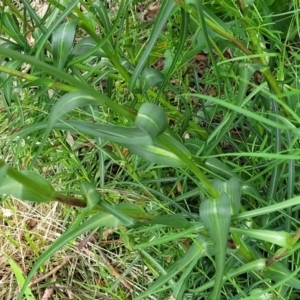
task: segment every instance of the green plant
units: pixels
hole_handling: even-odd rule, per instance
[[[99,1],[64,1],[59,4],[52,0],[44,17],[39,17],[28,1],[24,0],[21,14],[15,5],[6,0],[1,13],[2,42],[0,46],[2,98],[8,118],[18,112],[18,119],[9,128],[3,155],[15,152],[15,158],[11,165],[0,159],[0,193],[39,203],[56,201],[81,208],[69,228],[40,255],[27,276],[19,296],[20,300],[31,279],[51,256],[85,232],[116,226],[128,252],[139,251],[139,257],[157,279],[142,292],[135,292],[134,299],[145,299],[151,295],[164,300],[171,295],[177,299],[296,299],[296,290],[300,288],[298,261],[299,236],[298,207],[300,201],[296,179],[299,175],[299,107],[297,74],[299,55],[293,44],[298,40],[297,2],[251,1],[161,1],[161,5],[150,25],[139,22],[136,10],[145,8],[140,1],[116,1],[114,11]],[[68,175],[58,175],[71,184],[60,191],[37,173],[46,166],[54,168],[55,164]],[[68,164],[67,155],[74,155],[72,146],[65,143],[66,135],[75,140],[88,140],[92,149],[88,149],[81,160],[75,155],[74,164]],[[111,186],[146,196],[131,204],[130,198],[114,200],[100,190]],[[207,67],[199,70],[196,59],[200,52],[207,60]],[[30,64],[30,75],[21,71],[22,63]],[[23,155],[26,171],[16,171]],[[282,32],[273,24],[279,20],[286,25]],[[30,32],[34,38],[34,44],[30,46],[25,36]],[[65,155],[62,159],[55,148],[56,143]],[[23,141],[29,141],[26,154],[22,149]],[[164,256],[165,251],[175,258],[167,261]],[[110,171],[115,164],[118,171]]]

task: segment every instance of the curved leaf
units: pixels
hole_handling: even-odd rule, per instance
[[[138,145],[124,144],[124,146],[130,150],[130,151],[143,158],[150,162],[161,165],[165,166],[176,167],[182,167],[186,165],[176,156],[176,155],[169,151],[160,147],[158,147],[154,145]]]
[[[151,32],[151,35],[149,41],[145,50],[142,56],[139,60],[139,62],[135,69],[133,73],[128,87],[130,91],[133,91],[136,82],[141,73],[142,70],[147,62],[149,56],[160,34],[160,33],[164,27],[166,22],[175,6],[175,2],[173,1],[163,1],[162,5],[157,16],[157,19],[153,28]]]
[[[183,55],[183,50],[186,43],[187,38],[189,30],[190,19],[189,18],[189,14],[185,9],[181,8],[181,24],[180,28],[181,32],[180,33],[180,39],[177,45],[176,46],[174,58],[166,51],[165,56],[165,65],[163,70],[162,73],[165,74],[164,79],[164,80],[160,86],[160,91],[159,89],[158,95],[156,99],[158,99],[159,95],[162,93],[165,86],[169,81],[173,72],[174,72],[175,68],[179,61],[181,56]],[[171,58],[171,63],[170,61]]]
[[[200,208],[200,217],[204,225],[207,229],[215,247],[215,267],[216,271],[215,276],[215,283],[214,288],[210,297],[212,299],[219,299],[220,295],[221,288],[223,283],[223,277],[225,268],[226,252],[228,235],[229,231],[231,212],[230,204],[230,200],[227,194],[223,193],[218,200],[211,199],[207,199],[201,203]]]
[[[11,13],[2,12],[1,15],[1,20],[2,26],[1,24],[2,30],[5,30],[8,35],[17,42],[17,44],[21,46],[24,49],[30,49],[30,48],[26,40],[25,35],[20,32],[20,30],[18,22],[14,15],[10,14]],[[4,27],[3,29],[3,23],[5,27],[6,25],[7,30],[6,31]]]
[[[213,182],[213,185],[218,192],[219,194],[226,193],[229,197],[231,204],[232,214],[236,214],[239,213],[240,208],[241,204],[241,182],[237,177],[233,177],[229,179],[231,180],[224,181],[219,179],[215,179]]]
[[[75,108],[87,105],[95,105],[100,104],[93,98],[95,97],[87,95],[81,91],[77,91],[66,94],[60,98],[60,100],[55,103],[50,112],[49,116],[48,125],[45,131],[44,136],[39,148],[31,162],[31,166],[34,165],[37,159],[45,145],[49,135],[55,122],[61,118],[61,117],[69,112]]]
[[[141,83],[140,81],[141,87],[140,85],[143,94],[144,94],[151,88],[155,86],[160,86],[161,83],[164,82],[165,78],[163,74],[159,71],[153,68],[149,67],[148,67],[144,69],[141,75]]]
[[[146,133],[150,135],[153,140],[156,136],[157,136],[162,133],[166,130],[168,124],[166,115],[162,108],[153,103],[145,103],[139,108],[138,113],[135,121],[135,125],[139,128],[143,129]]]
[[[55,29],[52,36],[52,46],[53,62],[54,66],[58,68],[59,69],[63,69],[67,61],[72,48],[76,30],[77,22],[78,24],[78,19],[74,19],[74,20],[61,24],[58,28]]]
[[[158,164],[166,166],[175,167],[182,167],[186,164],[176,155],[165,147],[158,141],[156,139],[153,141],[153,145],[147,144],[143,145],[141,144],[137,145],[127,144],[122,144],[132,152],[149,161]],[[187,157],[191,157],[190,152],[186,149],[182,143],[170,136],[166,134],[162,134],[163,137],[174,145],[174,148],[180,149]]]
[[[1,92],[4,97],[3,96],[4,103],[8,106],[10,105],[12,101],[13,89],[14,83],[14,79],[10,74],[6,74],[1,72],[0,75],[1,88]],[[12,69],[12,71],[17,69],[20,67],[20,63],[19,62],[14,60],[11,60],[5,63],[5,67]]]
[[[55,192],[53,188],[48,181],[39,175],[29,171],[24,171],[20,172],[28,177],[35,182],[35,186],[27,185],[20,183],[16,179],[9,177],[4,178],[0,187],[0,194],[4,194],[13,196],[21,200],[25,200],[30,201],[41,203],[42,202],[47,202],[55,200]],[[36,185],[45,192],[42,194],[36,191],[35,188]]]
[[[74,47],[71,53],[77,56],[86,55],[84,54],[88,53],[92,56],[106,57],[106,56],[105,52],[100,49],[98,49],[98,45],[96,41],[95,41],[90,37],[86,37],[82,39],[74,46]]]
[[[75,120],[68,121],[57,121],[54,125],[53,123],[52,129],[63,130],[67,130],[71,132],[78,133],[78,132],[90,135],[94,137],[98,137],[108,141],[124,144],[130,144],[139,145],[152,144],[152,138],[147,134],[145,134],[145,131],[141,129],[132,127],[121,127],[108,124],[103,124],[91,123],[83,121]],[[12,136],[12,140],[18,138],[23,138],[27,136],[36,131],[46,129],[49,127],[47,122],[43,122],[39,123],[35,123],[31,125],[27,126],[16,133]]]

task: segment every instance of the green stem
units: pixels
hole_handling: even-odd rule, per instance
[[[184,154],[181,150],[177,148],[170,142],[166,139],[165,140],[162,136],[158,136],[157,139],[168,149],[180,158],[182,162],[184,162],[188,169],[192,171],[197,177],[203,185],[205,189],[203,190],[209,195],[207,196],[211,199],[218,199],[219,197],[218,193],[211,183],[201,171],[197,166],[197,164],[191,159]]]

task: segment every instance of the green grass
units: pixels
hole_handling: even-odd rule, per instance
[[[300,173],[299,128],[300,120],[299,77],[299,3],[295,1],[152,1],[48,1],[48,7],[24,0],[19,3],[3,0],[1,5],[0,30],[0,179],[1,209],[0,241],[1,255],[0,297],[11,299],[41,299],[45,297],[57,299],[298,299],[300,286],[299,271],[299,179]]]

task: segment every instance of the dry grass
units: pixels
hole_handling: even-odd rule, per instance
[[[126,248],[120,235],[111,230],[101,232],[91,232],[79,237],[72,243],[66,246],[48,261],[39,271],[31,282],[30,287],[36,299],[100,299],[104,300],[115,299],[131,299],[131,296],[139,294],[144,289],[145,283],[153,281],[146,267],[140,263],[139,254]],[[32,266],[45,249],[63,233],[65,232],[77,215],[77,211],[58,203],[38,204],[2,197],[0,204],[0,299],[11,300],[16,299],[20,290],[17,279],[7,259],[6,255],[13,259],[24,275],[28,274]],[[1,123],[0,158],[6,158],[6,162],[13,165],[14,153],[7,151],[7,140],[11,133],[11,124],[4,113],[0,118]],[[113,189],[103,189],[101,194],[113,197],[127,199],[131,202],[141,201],[142,196],[131,192]],[[62,179],[56,168],[51,168],[51,172],[45,171],[45,167],[41,167],[41,173],[56,187],[58,186],[63,189]],[[18,169],[23,169],[27,154],[32,150],[25,145],[21,150],[20,157],[17,162]]]
[[[105,291],[110,289],[112,284],[118,280],[115,289],[124,289],[124,296],[139,292],[143,289],[138,283],[143,267],[135,265],[123,279],[122,274],[130,266],[131,257],[126,257],[127,251],[122,246],[121,239],[111,239],[112,231],[108,231],[103,234],[107,241],[98,242],[97,234],[82,236],[52,257],[29,285],[38,299],[42,299],[45,293],[49,293],[49,289],[54,289],[53,294],[48,299],[113,299]],[[19,288],[14,274],[5,256],[4,252],[14,260],[25,274],[29,271],[33,263],[46,247],[59,237],[66,228],[67,220],[63,218],[65,207],[56,203],[49,205],[38,205],[14,200],[12,201],[3,201],[0,210],[1,223],[0,228],[0,299],[15,299],[18,294]]]

